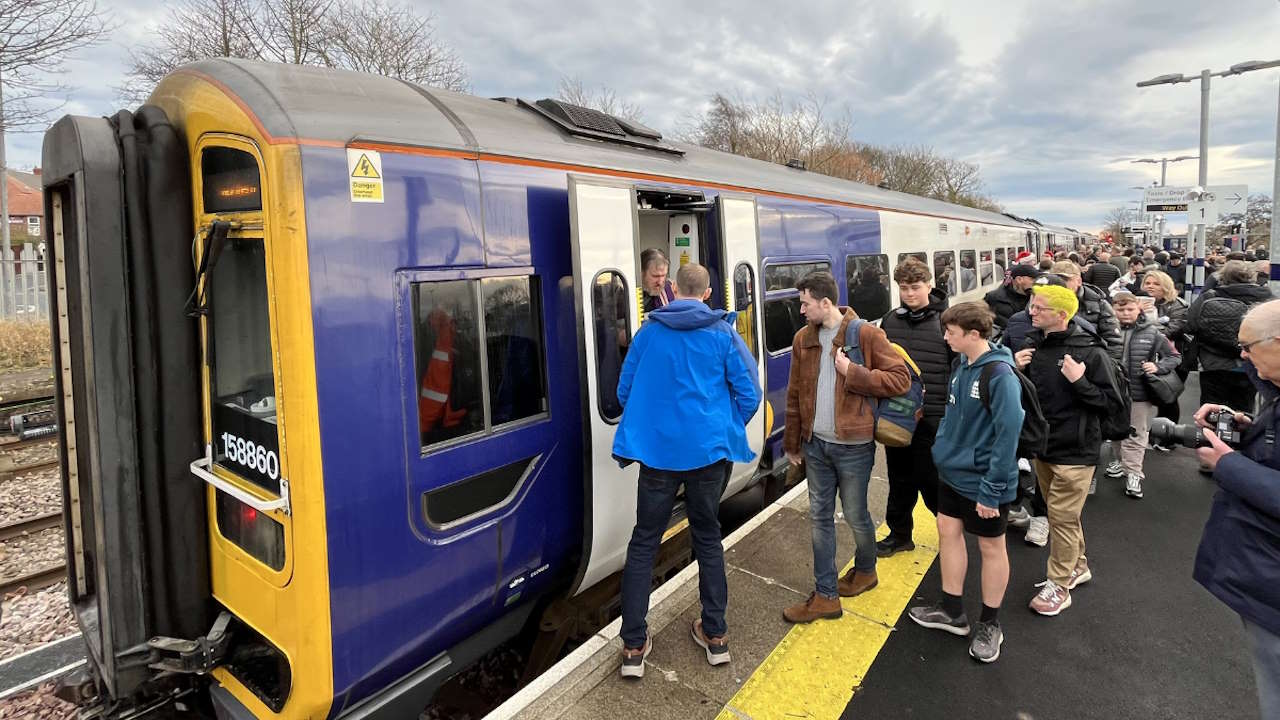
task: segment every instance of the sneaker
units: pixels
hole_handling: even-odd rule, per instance
[[[1029,544],[1039,547],[1044,547],[1048,544],[1049,528],[1048,520],[1046,516],[1031,516],[1028,525],[1025,537],[1025,541]]]
[[[905,551],[910,551],[915,549],[914,543],[911,539],[903,540],[897,539],[891,535],[876,543],[877,556],[881,558],[889,557],[898,552]]]
[[[1104,472],[1109,477],[1118,479],[1124,477],[1125,473],[1123,465],[1118,461],[1111,461],[1106,467]]]
[[[695,619],[692,628],[692,635],[695,642],[705,650],[708,663],[713,666],[725,664],[730,662],[730,656],[728,646],[724,636],[716,637],[707,636],[703,631],[701,619]]]
[[[1055,616],[1071,605],[1071,598],[1069,590],[1056,584],[1051,580],[1045,580],[1040,585],[1039,591],[1029,604],[1030,609],[1041,615],[1048,616]]]
[[[908,617],[917,624],[923,627],[940,630],[959,636],[967,636],[970,632],[970,626],[966,616],[963,612],[957,617],[950,616],[940,604],[913,606],[908,611]]]
[[[1031,517],[1029,513],[1025,508],[1019,506],[1015,509],[1009,511],[1008,518],[1008,524],[1013,527],[1017,528],[1026,529],[1030,522]]]
[[[878,584],[878,577],[874,570],[870,574],[851,569],[837,582],[838,592],[841,597],[854,597],[875,588]]]
[[[1071,574],[1068,581],[1067,590],[1073,590],[1078,586],[1092,580],[1092,575],[1085,556],[1081,556]]]
[[[1167,453],[1171,452],[1175,447],[1159,443],[1151,444],[1150,448],[1160,452]]]
[[[646,660],[652,649],[652,639],[647,636],[642,648],[630,648],[624,647],[620,676],[624,678],[643,678]]]
[[[1017,460],[1018,468],[1020,473],[1032,473],[1032,468],[1029,460],[1025,458],[1020,458]]]
[[[984,663],[990,663],[995,661],[999,658],[1001,646],[1003,642],[1003,632],[998,622],[985,623],[980,621],[975,624],[973,636],[969,649],[969,654],[975,659]]]
[[[1097,488],[1097,479],[1096,474],[1091,480],[1090,486],[1087,494],[1091,496],[1096,494]]]
[[[828,598],[816,592],[811,593],[806,601],[784,609],[783,614],[785,621],[793,623],[807,623],[820,619],[836,619],[841,617],[843,613],[839,598]]]
[[[1137,499],[1143,498],[1142,481],[1142,477],[1135,474],[1129,474],[1126,479],[1125,494],[1130,497]]]

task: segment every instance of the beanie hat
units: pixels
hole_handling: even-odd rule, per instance
[[[1029,265],[1019,264],[1012,267],[1010,271],[1010,277],[1028,277],[1035,278],[1039,277],[1039,272],[1036,268]]]
[[[1038,297],[1043,297],[1046,304],[1053,310],[1066,313],[1066,319],[1070,320],[1076,314],[1079,304],[1076,294],[1068,288],[1055,285],[1038,285],[1033,287],[1033,293]]]

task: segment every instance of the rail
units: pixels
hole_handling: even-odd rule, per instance
[[[22,520],[0,526],[0,541],[4,541],[43,530],[56,527],[60,525],[63,517],[61,511],[35,516]]]
[[[66,579],[66,567],[65,562],[54,563],[27,573],[13,577],[0,579],[0,596],[25,587],[29,590],[38,590],[53,585]]]

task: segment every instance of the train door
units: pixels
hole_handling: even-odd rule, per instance
[[[614,435],[623,410],[617,398],[617,384],[622,362],[638,321],[637,282],[633,250],[638,236],[637,193],[632,185],[570,175],[569,182],[569,204],[576,315],[578,319],[580,365],[582,376],[584,423],[585,540],[587,544],[576,590],[586,589],[621,567],[634,519],[638,465],[621,468],[611,455]]]
[[[757,311],[759,252],[756,205],[754,198],[722,194],[716,201],[721,243],[722,272],[726,280],[725,309],[737,312],[736,327],[751,351],[763,388],[764,376],[763,355],[758,342],[762,332],[760,315]],[[725,495],[727,497],[739,491],[751,480],[757,468],[767,432],[766,413],[758,410],[747,425],[746,433],[754,458],[751,462],[735,464]]]

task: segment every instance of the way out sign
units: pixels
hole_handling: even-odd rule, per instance
[[[347,148],[348,177],[350,192],[351,202],[384,203],[384,185],[380,153],[369,150]]]

